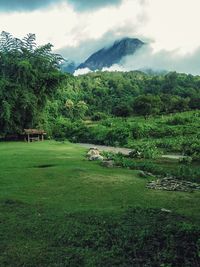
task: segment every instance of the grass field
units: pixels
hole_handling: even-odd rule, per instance
[[[138,177],[136,171],[117,168],[109,169],[101,167],[97,162],[90,162],[85,159],[85,149],[70,143],[62,143],[51,141],[46,141],[42,143],[24,143],[18,142],[0,143],[0,266],[119,266],[200,266],[198,251],[200,243],[198,239],[199,231],[198,224],[200,220],[200,208],[199,204],[200,192],[190,193],[176,192],[152,191],[145,188],[147,180]],[[161,208],[173,210],[171,214],[160,212]]]

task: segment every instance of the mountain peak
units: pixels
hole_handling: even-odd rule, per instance
[[[88,68],[91,70],[101,70],[105,67],[110,67],[114,64],[116,64],[120,62],[123,57],[134,54],[136,51],[144,45],[144,42],[136,38],[132,38],[126,37],[125,38],[118,40],[115,41],[111,46],[102,48],[93,54],[83,63],[79,65],[77,69],[84,68]]]

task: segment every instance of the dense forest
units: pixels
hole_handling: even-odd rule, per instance
[[[95,118],[108,116],[127,117],[133,115],[141,115],[147,118],[149,115],[166,114],[196,109],[200,109],[200,77],[173,72],[165,75],[149,75],[136,71],[131,72],[98,72],[76,77],[68,76],[59,90],[56,101],[59,105],[58,113],[62,114],[66,117],[73,118],[85,116],[91,116],[95,121]],[[85,107],[79,110],[79,112],[76,111],[77,105],[81,105]]]

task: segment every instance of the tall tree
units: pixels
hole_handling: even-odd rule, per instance
[[[48,44],[38,47],[36,44],[36,38],[34,34],[29,34],[21,40],[12,36],[12,35],[6,32],[2,32],[0,36],[0,135],[4,134],[19,133],[23,131],[23,128],[30,127],[36,127],[38,123],[39,115],[42,111],[46,103],[46,100],[53,95],[63,76],[59,70],[59,66],[62,60],[60,55],[52,53],[52,45]]]

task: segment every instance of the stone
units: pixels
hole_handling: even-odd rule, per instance
[[[200,189],[200,185],[196,183],[194,183],[187,181],[179,180],[172,177],[165,177],[165,178],[154,181],[149,182],[146,187],[149,189],[161,190],[174,191],[191,192],[195,191],[193,190],[198,190]]]
[[[147,172],[146,171],[146,175],[151,177],[155,177],[155,175],[151,174],[153,173]]]
[[[160,210],[167,213],[171,213],[173,211],[163,208]]]
[[[100,155],[100,153],[98,149],[90,149],[87,154],[87,156],[91,157],[90,156]]]
[[[90,148],[87,154],[87,158],[91,161],[102,161],[104,160],[103,156],[100,155],[100,152],[97,148],[93,147],[91,148]]]
[[[89,157],[89,160],[92,161],[103,161],[104,160],[103,156],[99,155],[93,155]]]

